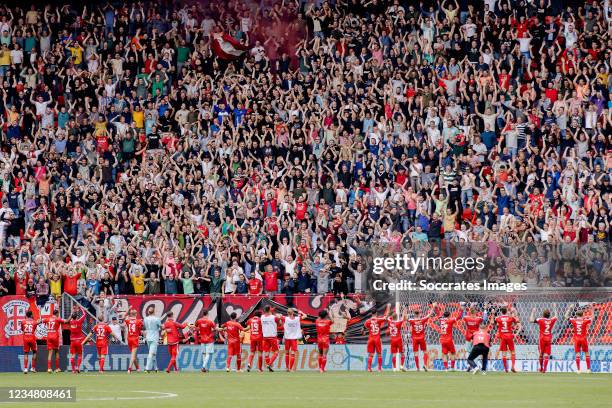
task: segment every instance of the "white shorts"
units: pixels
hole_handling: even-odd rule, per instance
[[[214,343],[210,342],[212,343],[205,343],[200,345],[201,353],[204,354],[213,354],[214,352]]]

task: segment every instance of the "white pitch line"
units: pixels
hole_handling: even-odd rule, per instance
[[[154,394],[156,395],[133,397],[111,397],[89,398],[81,398],[77,397],[77,402],[84,401],[103,401],[126,400],[141,400],[160,399],[173,398],[178,397],[178,394],[165,392],[145,391],[128,391],[128,392],[148,394]]]

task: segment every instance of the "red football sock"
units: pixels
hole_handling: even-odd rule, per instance
[[[248,366],[251,367],[254,357],[254,353],[251,353],[248,358]]]
[[[395,353],[393,353],[392,356],[392,365],[393,369],[396,369],[397,364],[396,363],[396,358],[397,354]]]
[[[542,355],[540,355],[539,360],[540,371],[543,371],[544,369],[543,360],[544,362],[544,356]]]
[[[28,368],[28,354],[25,354],[24,357],[24,370],[27,370]]]
[[[139,364],[137,358],[134,362],[135,367],[138,371],[139,369]]]
[[[59,352],[57,352],[56,355],[55,364],[55,368],[58,369],[60,368],[60,361]]]
[[[373,355],[371,354],[368,355],[367,365],[367,369],[370,370],[371,370],[372,363],[373,357]]]
[[[428,366],[428,354],[426,353],[424,353],[423,358],[423,364],[425,368]]]
[[[241,370],[241,366],[242,360],[240,354],[237,357],[237,363],[236,361],[237,367],[237,371],[240,371]]]
[[[512,368],[514,371],[515,367],[515,363],[516,359],[515,355],[512,355],[511,358],[511,362]]]
[[[228,356],[226,362],[226,368],[231,368],[231,356]]]
[[[455,359],[451,360],[451,368],[454,369],[455,367],[455,360],[453,360]]]
[[[419,357],[416,354],[414,357],[415,363],[417,370],[420,369]]]
[[[74,356],[70,359],[70,363],[71,365],[72,371],[75,371],[75,360]]]
[[[318,364],[320,369],[322,370],[323,368],[322,356],[320,355],[319,354],[318,360]]]
[[[258,359],[258,366],[261,371],[263,368],[263,357],[260,352]]]
[[[104,371],[105,359],[106,358],[100,358],[99,363],[100,367],[99,368],[100,371]]]
[[[382,370],[382,357],[379,353],[377,357],[378,361],[378,369],[381,370]]]
[[[586,357],[586,362],[587,370],[590,370],[591,366],[590,357]]]
[[[35,355],[33,355],[32,360],[32,361],[31,365],[32,369],[36,369],[36,363],[37,359],[36,359]]]
[[[290,353],[286,352],[285,357],[285,365],[287,370],[289,370],[291,369],[290,364]]]
[[[507,371],[507,359],[504,355],[504,357],[502,357],[503,366],[505,371]]]
[[[296,365],[296,355],[294,354],[292,354],[290,358],[290,365],[292,370],[295,369]]]
[[[400,356],[401,367],[402,369],[405,365],[405,354],[402,353]]]
[[[328,357],[324,356],[322,358],[322,367],[325,372],[326,365],[327,359],[327,358]]]
[[[77,364],[77,370],[80,370],[82,359],[82,355],[80,354],[78,355]]]
[[[449,361],[445,360],[444,359],[443,364],[445,370],[448,369],[448,362]]]
[[[576,362],[578,372],[579,370],[580,372],[580,367],[581,363],[580,358],[578,355],[575,360]]]
[[[543,364],[542,371],[545,372],[546,372],[549,360],[549,356],[548,355],[543,358]]]
[[[279,354],[277,350],[275,353],[274,351],[270,358],[269,363],[269,364],[271,367],[274,363]]]

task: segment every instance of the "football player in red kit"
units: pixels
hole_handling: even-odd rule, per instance
[[[461,309],[458,311],[460,315],[451,316],[450,311],[446,310],[443,315],[439,320],[440,328],[440,341],[444,370],[448,370],[449,360],[450,360],[451,371],[455,369],[455,358],[456,350],[453,338],[453,328],[462,313]]]
[[[390,304],[387,304],[386,310],[381,317],[379,310],[375,310],[372,317],[365,322],[362,332],[368,331],[368,337],[367,350],[368,354],[367,369],[368,373],[372,371],[371,367],[374,354],[375,352],[377,354],[378,364],[378,371],[382,371],[382,352],[381,333],[382,327],[386,321],[390,308]]]
[[[262,313],[261,310],[256,310],[253,317],[249,319],[247,324],[250,335],[250,353],[248,359],[247,371],[251,372],[250,371],[252,366],[253,360],[256,354],[258,355],[258,368],[260,372],[263,371],[263,354],[262,341],[263,339],[262,334],[261,317]]]
[[[115,338],[119,341],[114,335],[111,328],[106,323],[102,321],[102,317],[98,317],[98,322],[93,328],[91,334],[90,332],[81,344],[85,344],[91,337],[95,335],[96,339],[96,346],[98,358],[99,368],[99,373],[104,373],[104,368],[106,356],[108,355],[108,347],[109,335]]]
[[[242,360],[241,351],[241,332],[246,331],[246,330],[240,323],[236,321],[237,317],[237,313],[232,312],[230,316],[231,320],[222,324],[221,329],[222,336],[227,340],[227,352],[226,371],[229,372],[231,368],[231,362],[233,357],[236,356],[236,371],[240,373]]]
[[[507,353],[510,353],[511,359],[511,371],[516,374],[515,364],[516,358],[515,351],[514,338],[515,324],[517,331],[520,331],[520,324],[518,318],[513,315],[508,315],[508,309],[505,307],[501,307],[501,315],[496,317],[495,320],[500,340],[500,350],[502,353],[502,360],[505,372],[508,372],[507,363]]]
[[[28,373],[29,363],[28,359],[30,351],[32,354],[32,359],[31,372],[36,372],[37,346],[35,333],[39,322],[33,319],[33,312],[29,309],[26,313],[26,318],[19,321],[19,328],[23,334],[24,367],[24,374]]]
[[[470,307],[468,313],[463,315],[462,319],[465,325],[465,339],[467,343],[471,345],[474,333],[478,331],[482,322],[486,320],[486,314],[484,315],[478,312],[474,307]]]
[[[63,322],[69,326],[70,334],[70,356],[71,354],[70,362],[73,374],[80,373],[83,350],[83,341],[84,337],[83,332],[83,323],[87,315],[83,312],[81,318],[76,310],[72,312],[72,313],[69,319]]]
[[[176,322],[173,318],[173,312],[168,312],[166,321],[162,327],[167,339],[168,350],[171,358],[166,370],[169,374],[172,367],[177,373],[179,370],[176,361],[177,356],[178,352],[178,346],[181,336],[181,332],[187,325],[186,323],[182,323]]]
[[[196,321],[194,326],[197,330],[198,340],[201,350],[203,358],[201,372],[208,372],[208,366],[214,352],[215,331],[219,330],[216,324],[208,318],[208,311],[204,310],[202,313],[202,317]]]
[[[133,366],[138,372],[139,366],[136,356],[139,343],[139,338],[144,326],[143,320],[137,318],[137,311],[131,308],[128,314],[128,318],[124,320],[125,329],[127,333],[127,343],[131,354],[130,361],[127,372],[131,374]]]
[[[406,371],[405,366],[405,353],[402,335],[402,331],[406,326],[407,314],[405,311],[399,319],[397,313],[394,311],[387,321],[388,328],[388,332],[390,339],[390,350],[392,358],[393,371]],[[400,354],[400,362],[399,369],[397,366],[397,354]]]
[[[423,369],[428,372],[428,359],[427,348],[425,340],[426,325],[431,317],[434,313],[434,309],[437,303],[433,303],[429,312],[423,317],[418,309],[414,311],[414,317],[408,320],[411,331],[412,345],[415,363],[417,371],[420,371],[419,356],[419,349],[423,354]]]
[[[545,374],[551,353],[552,335],[552,330],[557,320],[556,316],[551,317],[551,312],[547,309],[543,311],[542,317],[535,319],[535,309],[533,307],[529,321],[539,325],[539,371]]]
[[[575,358],[577,369],[577,374],[581,373],[580,365],[581,359],[581,353],[584,351],[587,369],[587,374],[591,372],[590,368],[591,364],[590,360],[587,336],[589,327],[592,322],[590,318],[584,317],[584,313],[581,309],[576,312],[576,317],[569,320],[573,328],[573,338],[575,354],[576,354]],[[565,315],[568,319],[571,309],[568,308]]]
[[[327,310],[323,310],[319,312],[319,317],[315,323],[317,338],[318,359],[319,369],[322,374],[325,370],[327,359],[327,355],[330,345],[330,331],[333,321],[328,318],[329,314]]]
[[[56,309],[51,316],[42,319],[42,323],[46,324],[47,330],[47,337],[48,359],[48,372],[52,374],[52,355],[55,354],[55,372],[61,372],[59,365],[59,334],[61,329],[61,325],[63,321],[59,316],[59,310]]]

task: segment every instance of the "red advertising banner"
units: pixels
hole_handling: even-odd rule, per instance
[[[0,298],[0,346],[18,346],[23,345],[22,331],[19,326],[18,322],[24,319],[28,310],[32,310],[34,319],[51,315],[56,305],[52,302],[47,302],[40,310],[37,306],[33,297],[29,299],[23,296],[6,296]],[[39,339],[46,337],[46,325],[40,324],[36,331],[36,337]]]

